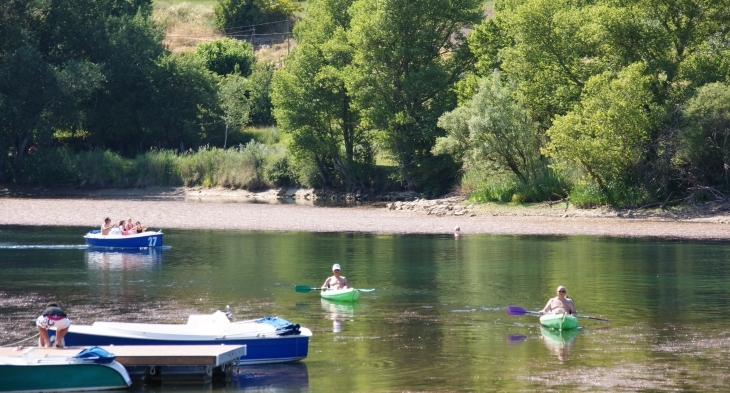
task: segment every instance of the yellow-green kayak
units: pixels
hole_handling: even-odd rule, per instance
[[[328,290],[321,290],[321,297],[325,299],[337,301],[350,302],[354,302],[358,300],[360,293],[357,289],[351,288],[344,288],[346,289]]]

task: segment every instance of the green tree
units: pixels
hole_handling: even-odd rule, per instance
[[[227,140],[229,127],[240,127],[246,125],[249,120],[250,105],[246,96],[246,80],[242,77],[236,74],[232,74],[225,77],[221,80],[218,92],[218,97],[221,109],[223,113],[222,118],[225,124],[225,136],[223,146],[224,150],[227,145]]]
[[[211,42],[198,44],[196,48],[196,54],[204,60],[208,69],[222,76],[234,73],[237,73],[247,78],[251,73],[252,68],[256,61],[251,44],[242,41],[225,37]]]
[[[212,133],[218,134],[212,139],[220,141],[220,135],[214,125],[215,119],[220,117],[217,90],[218,77],[206,68],[205,63],[193,53],[188,54],[171,54],[161,57],[158,61],[158,66],[153,77],[156,82],[153,96],[154,112],[156,116],[154,123],[150,120],[156,142],[161,146],[176,146],[179,152],[184,152],[187,146],[197,146]]]
[[[645,146],[661,110],[653,101],[654,97],[651,90],[651,78],[643,74],[646,65],[634,63],[616,74],[605,72],[589,79],[582,94],[580,103],[571,111],[565,115],[556,117],[551,128],[546,133],[550,139],[543,151],[546,155],[558,160],[556,167],[564,169],[566,163],[577,163],[604,191],[608,191],[607,182],[625,181],[633,175],[637,165],[644,159]]]
[[[34,143],[37,132],[43,132],[50,127],[49,120],[54,101],[58,93],[58,88],[53,67],[44,61],[40,53],[33,46],[24,46],[5,55],[0,62],[0,120],[0,126],[2,130],[3,142],[8,143],[13,156],[13,179],[18,179],[25,152]]]
[[[108,41],[96,50],[96,56],[103,65],[105,81],[101,89],[95,92],[93,102],[87,102],[86,107],[89,113],[84,126],[88,134],[85,141],[87,146],[108,149],[129,156],[142,153],[151,146],[158,146],[160,140],[154,127],[158,118],[160,107],[153,99],[157,95],[156,88],[160,82],[155,78],[159,66],[157,61],[165,52],[162,44],[163,32],[148,18],[141,14],[136,14],[119,17],[109,17],[104,24],[104,33]]]
[[[687,102],[682,111],[685,119],[684,125],[679,134],[679,145],[673,162],[679,167],[685,182],[691,186],[722,186],[726,189],[730,188],[728,177],[730,170],[730,86],[724,83],[717,82],[700,87],[694,97]]]
[[[361,186],[367,181],[367,175],[373,164],[373,153],[370,141],[360,121],[359,112],[353,107],[350,92],[345,83],[352,57],[352,48],[344,31],[350,24],[349,16],[345,11],[349,1],[315,0],[308,5],[308,19],[297,25],[295,32],[299,45],[286,63],[286,67],[275,74],[272,95],[275,117],[282,130],[291,134],[290,151],[301,160],[315,163],[323,185]]]
[[[481,1],[469,0],[456,0],[447,2],[436,0],[357,0],[348,11],[352,16],[351,27],[348,31],[348,39],[354,49],[352,73],[348,81],[348,88],[353,94],[356,106],[364,111],[368,125],[381,132],[383,145],[398,163],[400,178],[407,188],[430,193],[440,193],[454,180],[457,164],[448,156],[434,156],[431,151],[437,137],[443,136],[443,131],[436,126],[438,116],[455,106],[454,94],[449,89],[474,63],[463,40],[462,29],[471,27],[482,19]]]
[[[272,81],[274,73],[274,66],[269,63],[255,63],[251,74],[248,78],[247,89],[247,95],[250,106],[250,119],[252,125],[271,125],[275,123],[273,115],[273,105],[271,99]]]
[[[578,100],[585,82],[593,75],[605,71],[605,63],[596,57],[596,49],[591,40],[587,39],[583,29],[587,24],[587,17],[581,3],[568,0],[526,0],[508,2],[500,27],[504,28],[514,40],[514,44],[504,49],[500,54],[503,60],[501,67],[509,75],[519,81],[521,100],[532,110],[543,127],[547,128],[553,116],[565,114]]]
[[[510,171],[523,183],[534,181],[544,167],[540,158],[540,142],[536,134],[537,130],[524,106],[512,99],[517,86],[510,82],[503,82],[499,71],[494,71],[490,78],[483,78],[477,93],[467,104],[441,116],[438,125],[447,131],[447,136],[438,138],[433,150],[435,154],[449,153],[455,155],[463,162],[465,169],[492,165],[496,173],[504,168]]]
[[[42,147],[49,147],[53,128],[57,126],[69,126],[81,123],[84,115],[78,103],[86,98],[101,85],[103,78],[99,66],[89,62],[72,60],[68,61],[59,68],[44,61],[41,55],[34,47],[24,46],[0,58],[0,133],[4,142],[9,143],[13,153],[13,178],[18,181],[25,153],[30,146],[38,144]],[[8,149],[2,149],[6,155]]]

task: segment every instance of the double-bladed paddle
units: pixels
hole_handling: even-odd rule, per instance
[[[532,315],[538,315],[536,316],[543,315],[539,312],[527,310],[521,307],[515,306],[509,306],[507,309],[508,315],[519,316],[527,314]],[[580,318],[584,318],[602,321],[610,321],[610,319],[600,318],[591,316],[575,315],[573,316]]]
[[[312,287],[305,285],[296,285],[295,287],[295,291],[297,292],[304,293],[315,290],[323,290],[322,288],[318,288]],[[358,291],[363,292],[371,292],[375,290],[374,288],[372,289],[357,289]]]

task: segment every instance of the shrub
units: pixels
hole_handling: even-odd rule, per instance
[[[221,29],[247,28],[247,34],[251,26],[256,25],[284,20],[288,18],[299,8],[296,0],[278,0],[274,1],[264,0],[219,0],[214,9],[215,21],[217,27]],[[273,26],[260,26],[256,31],[260,33],[272,31]]]
[[[462,188],[470,194],[469,199],[476,202],[495,202],[528,203],[548,200],[565,194],[568,185],[552,170],[546,168],[528,182],[524,182],[511,172],[495,173],[480,169],[473,169],[466,172],[462,178]]]
[[[76,169],[78,173],[78,181],[85,181],[87,185],[100,187],[111,186],[124,186],[128,185],[127,177],[125,173],[125,160],[118,154],[105,150],[94,149],[96,150],[78,153],[76,156]]]
[[[65,149],[48,149],[46,150],[39,150],[26,156],[20,175],[20,183],[31,184],[48,184],[71,183],[77,181],[77,174],[75,170],[75,166],[74,157],[68,154]]]
[[[649,194],[643,188],[634,186],[629,186],[623,183],[617,182],[608,183],[605,191],[594,182],[581,182],[574,185],[570,193],[570,202],[575,206],[581,208],[590,208],[605,205],[632,206],[638,206],[647,202],[650,200]]]
[[[236,73],[242,76],[247,77],[251,74],[252,68],[256,60],[251,44],[247,42],[225,37],[214,41],[200,44],[196,47],[196,55],[204,61],[207,69],[221,76]]]
[[[175,152],[171,150],[164,150],[157,152],[148,152],[135,158],[132,171],[136,187],[152,185],[158,185],[173,186],[182,185],[183,183],[175,168],[177,157]]]

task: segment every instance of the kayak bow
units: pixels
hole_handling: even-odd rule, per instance
[[[343,288],[345,289],[329,290],[325,290],[321,291],[321,297],[329,300],[349,302],[354,302],[358,300],[360,293],[357,289],[351,288]]]

